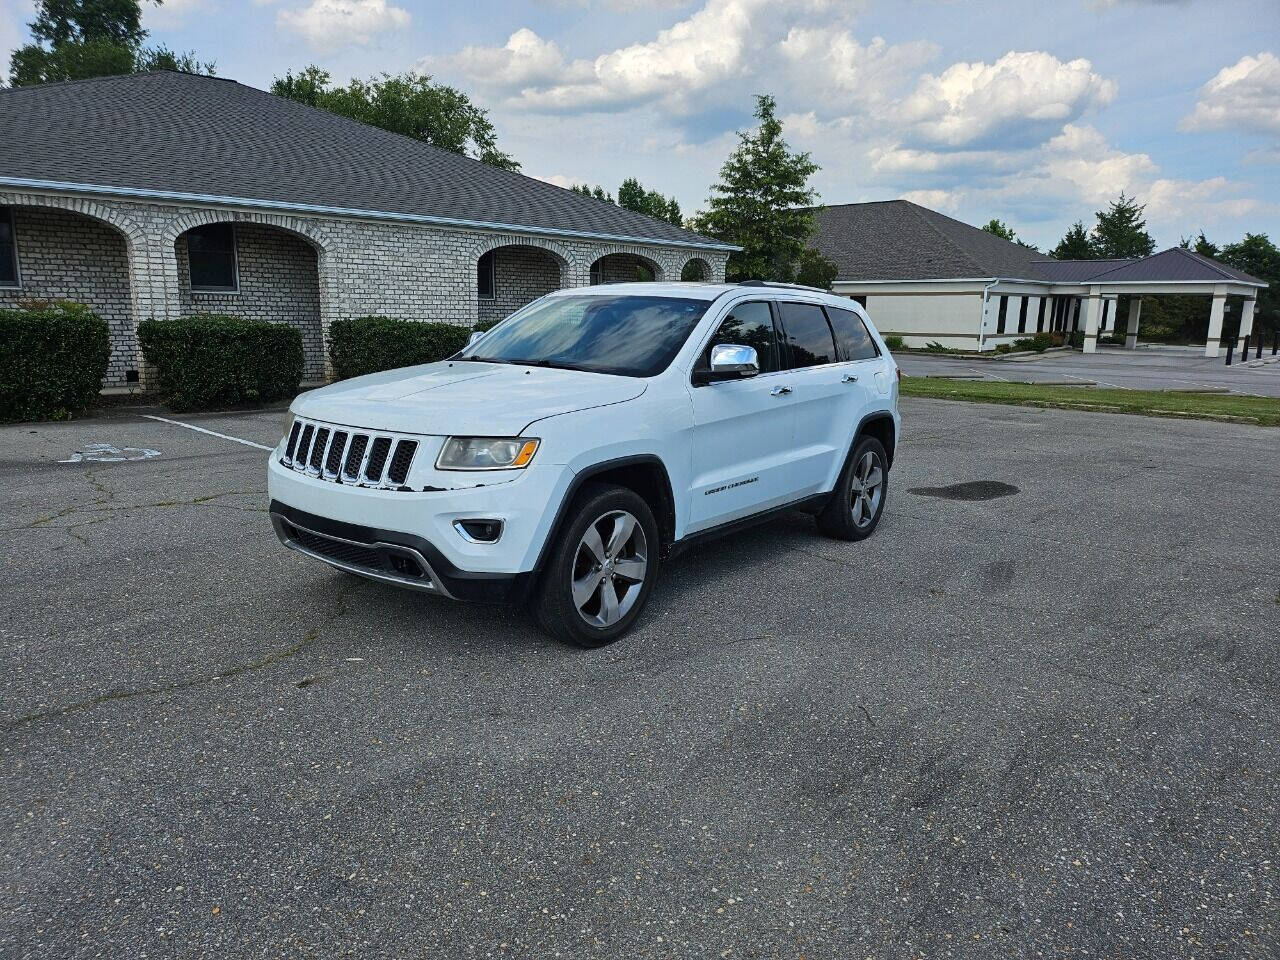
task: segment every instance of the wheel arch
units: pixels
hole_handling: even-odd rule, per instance
[[[587,467],[576,473],[565,491],[541,548],[534,569],[536,573],[543,570],[550,550],[561,534],[569,518],[570,509],[586,483],[610,483],[630,489],[643,498],[652,510],[659,529],[660,544],[659,555],[665,558],[675,537],[675,502],[669,474],[663,461],[656,454],[637,454],[604,461]]]
[[[880,441],[886,452],[888,467],[892,468],[896,444],[896,426],[892,414],[887,411],[876,411],[865,416],[859,423],[846,457],[846,463],[860,439],[865,436],[872,436]]]

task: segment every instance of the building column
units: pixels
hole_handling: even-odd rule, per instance
[[[1255,299],[1246,299],[1243,302],[1239,328],[1239,335],[1242,342],[1244,337],[1251,334],[1256,301]],[[1242,355],[1241,360],[1245,359]]]
[[[165,244],[161,236],[149,234],[128,243],[129,281],[136,354],[135,364],[139,374],[139,386],[144,389],[154,386],[155,369],[145,362],[137,335],[138,326],[146,319],[172,319],[181,315],[178,269],[175,250],[172,244]]]
[[[1088,296],[1084,300],[1084,331],[1083,352],[1087,354],[1096,352],[1096,344],[1102,308],[1103,299],[1098,292],[1098,288],[1092,287]]]
[[[1219,356],[1224,314],[1226,294],[1215,286],[1209,320],[1208,333],[1204,356],[1212,358]]]
[[[1027,304],[1025,318],[1025,329],[1020,332],[1020,336],[1034,335],[1036,331],[1033,328],[1038,317],[1039,305],[1042,298],[1039,296],[1028,296],[1024,298]]]
[[[1126,351],[1136,349],[1137,337],[1139,326],[1142,302],[1141,297],[1131,296],[1129,302],[1125,347]]]

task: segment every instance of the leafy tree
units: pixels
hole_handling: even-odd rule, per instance
[[[1148,256],[1154,251],[1155,242],[1146,229],[1146,222],[1143,216],[1145,205],[1139,204],[1135,198],[1128,197],[1122,192],[1117,200],[1113,201],[1107,211],[1097,211],[1097,222],[1089,241],[1095,257],[1100,259],[1121,258],[1138,258]]]
[[[623,181],[618,191],[618,205],[626,209],[645,214],[678,226],[683,222],[679,205],[674,197],[667,198],[656,191],[646,190],[635,177],[630,177]]]
[[[1180,246],[1185,249],[1190,249],[1198,254],[1212,258],[1217,258],[1220,252],[1217,245],[1208,240],[1202,228],[1195,239],[1184,237],[1180,239]]]
[[[1259,329],[1259,321],[1270,330],[1280,329],[1280,251],[1266,234],[1247,233],[1241,241],[1223,246],[1217,259],[1223,263],[1244,271],[1268,283],[1268,288],[1259,292],[1255,308],[1255,330]]]
[[[1011,242],[1017,242],[1017,237],[1015,231],[1000,220],[994,218],[980,228],[984,231]]]
[[[739,144],[720,169],[720,182],[712,186],[707,210],[695,219],[696,228],[712,237],[740,245],[743,249],[730,255],[725,273],[730,281],[753,279],[791,280],[815,226],[811,209],[818,195],[809,185],[809,179],[819,168],[806,153],[794,153],[783,138],[781,122],[776,117],[776,102],[772,96],[758,95],[754,114],[760,125],[755,130],[738,133]]]
[[[1081,221],[1077,221],[1067,232],[1059,243],[1049,254],[1054,258],[1060,260],[1078,260],[1095,259],[1095,254],[1089,242],[1089,238],[1086,229]]]
[[[509,170],[519,170],[519,162],[497,148],[495,131],[486,111],[473,104],[466,94],[450,86],[433,83],[429,75],[410,73],[395,75],[387,74],[367,80],[352,79],[347,86],[332,86],[329,72],[312,65],[295,74],[290,71],[273,82],[271,90],[275,94],[408,137]]]
[[[615,202],[612,194],[608,193],[598,184],[593,187],[585,184],[574,184],[569,189],[584,196],[590,197],[607,202],[611,203]]]
[[[157,70],[183,70],[188,72],[214,74],[214,62],[199,62],[192,52],[176,53],[163,45],[146,49],[142,45],[148,33],[141,26],[140,0],[40,0],[35,21],[29,24],[34,42],[14,50],[10,59],[10,83],[17,86]]]
[[[820,252],[812,248],[807,248],[801,254],[798,260],[795,279],[796,283],[828,290],[832,290],[832,285],[838,273],[838,265],[824,257]]]

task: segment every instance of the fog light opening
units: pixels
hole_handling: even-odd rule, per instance
[[[504,523],[498,519],[459,519],[454,521],[453,526],[464,539],[473,543],[496,543],[502,535]]]

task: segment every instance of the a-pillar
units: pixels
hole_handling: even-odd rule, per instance
[[[1241,340],[1243,350],[1243,339],[1252,333],[1253,319],[1256,301],[1255,299],[1247,299],[1243,301],[1239,330],[1239,336]],[[1241,360],[1245,359],[1242,355]]]
[[[1103,300],[1097,287],[1091,287],[1090,292],[1084,300],[1084,311],[1085,309],[1083,352],[1088,353],[1096,352],[1096,343]]]
[[[1204,355],[1211,358],[1219,356],[1225,306],[1226,292],[1220,287],[1215,287],[1210,312],[1208,333]]]
[[[1131,296],[1129,300],[1129,305],[1125,345],[1125,349],[1132,350],[1136,348],[1142,302],[1141,297]]]

